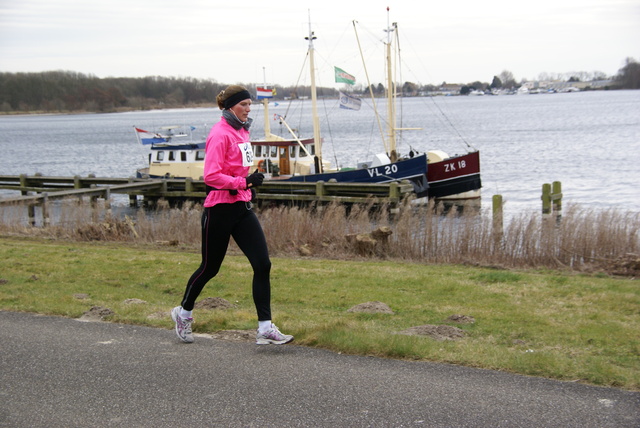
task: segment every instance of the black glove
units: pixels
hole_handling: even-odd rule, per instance
[[[246,184],[247,188],[260,186],[263,182],[264,178],[264,174],[258,172],[257,168],[256,171],[248,176],[247,178],[246,176]]]

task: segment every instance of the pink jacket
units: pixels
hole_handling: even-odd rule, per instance
[[[251,191],[246,188],[246,182],[245,178],[253,165],[253,153],[249,137],[249,131],[243,128],[236,130],[222,117],[221,120],[213,126],[206,141],[204,172],[204,180],[206,184],[217,189],[225,189],[210,191],[203,205],[209,207],[222,203],[233,203],[239,201],[251,201]],[[230,195],[229,189],[237,189],[237,195]]]

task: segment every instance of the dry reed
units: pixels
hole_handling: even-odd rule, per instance
[[[390,217],[388,206],[377,210],[372,206],[314,205],[310,207],[279,206],[257,210],[273,256],[307,256],[344,259],[368,257],[392,259],[423,263],[469,264],[511,268],[565,268],[575,270],[602,270],[636,276],[640,268],[640,214],[615,210],[588,210],[572,204],[565,210],[560,222],[553,218],[544,218],[538,213],[526,213],[508,220],[501,232],[495,230],[490,213],[475,210],[445,211],[441,205],[413,206],[408,200],[396,216]],[[50,224],[46,227],[33,227],[28,224],[25,206],[0,206],[0,234],[36,235],[58,239],[89,241],[94,240],[177,245],[198,251],[200,243],[200,220],[202,209],[199,204],[186,204],[180,209],[161,204],[154,210],[139,209],[130,216],[114,216],[103,208],[69,201],[57,203]],[[371,237],[371,232],[381,227],[391,232],[389,237],[379,241]],[[370,251],[365,252],[348,237],[357,235],[369,238],[356,241],[370,245]]]

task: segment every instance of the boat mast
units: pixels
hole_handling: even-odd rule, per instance
[[[264,108],[264,126],[265,140],[269,140],[271,134],[269,116],[268,106],[269,98],[264,98],[261,100]],[[263,88],[267,88],[266,78],[265,67],[263,67],[263,81],[264,83]]]
[[[390,151],[389,156],[391,161],[393,162],[397,161],[396,140],[396,121],[395,108],[396,86],[393,80],[392,69],[391,48],[392,34],[395,30],[397,24],[389,25],[389,7],[387,7],[387,29],[384,31],[387,33],[386,52],[387,84],[387,106],[389,147]]]
[[[314,159],[315,165],[315,173],[322,173],[322,159],[321,142],[319,120],[317,112],[317,99],[315,77],[314,48],[313,42],[316,38],[311,28],[310,13],[309,11],[309,35],[304,39],[309,41],[309,47],[308,51],[309,55],[310,67],[311,92],[312,102],[313,130],[314,135],[315,151],[316,155]]]

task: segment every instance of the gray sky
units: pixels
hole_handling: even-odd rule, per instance
[[[390,7],[390,22],[398,22],[403,62],[403,80],[419,83],[467,83],[475,80],[488,81],[504,70],[511,71],[517,80],[537,78],[542,73],[592,72],[597,70],[612,76],[623,66],[626,57],[640,58],[640,0],[539,0],[527,2],[497,0],[393,1],[281,0],[277,1],[161,0],[0,0],[0,72],[34,72],[52,70],[68,70],[104,77],[176,76],[214,79],[222,83],[261,83],[265,73],[268,83],[291,85],[298,81],[306,54],[309,19],[316,34],[316,63],[320,85],[333,86],[333,66],[337,66],[356,76],[359,83],[366,82],[351,21],[358,20],[358,30],[372,83],[382,82],[382,41],[387,23],[386,6]],[[306,77],[299,82],[308,85]]]

